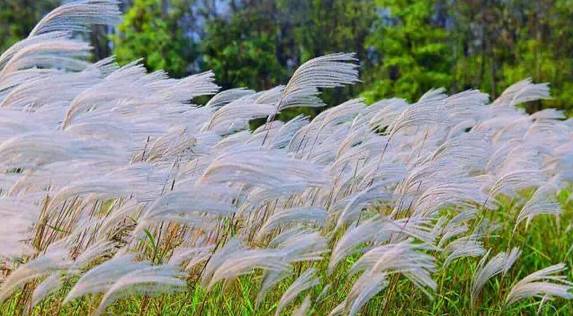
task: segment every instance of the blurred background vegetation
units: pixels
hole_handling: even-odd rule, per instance
[[[528,105],[528,111],[534,111],[546,107],[557,107],[573,113],[573,0],[360,0],[133,0],[122,2],[122,8],[126,14],[123,23],[116,29],[94,28],[90,39],[94,48],[94,60],[115,54],[120,64],[141,58],[150,70],[164,69],[176,77],[211,69],[215,72],[219,84],[225,87],[246,87],[258,90],[265,89],[285,82],[296,67],[310,58],[332,52],[356,52],[361,62],[362,84],[351,88],[335,90],[325,96],[328,104],[333,105],[355,96],[364,96],[369,103],[381,98],[398,96],[413,101],[430,88],[445,87],[451,93],[477,87],[494,98],[513,82],[530,76],[535,82],[551,82],[553,99]],[[60,0],[0,0],[0,52],[27,34],[45,13],[59,4]]]

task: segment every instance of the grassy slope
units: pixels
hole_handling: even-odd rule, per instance
[[[366,315],[528,315],[537,313],[540,300],[528,300],[506,307],[503,302],[512,285],[520,279],[537,270],[563,261],[569,268],[573,267],[573,202],[568,193],[562,192],[560,199],[565,213],[558,219],[548,216],[538,216],[526,230],[524,223],[513,233],[514,220],[520,207],[509,204],[499,210],[486,213],[487,217],[503,226],[484,241],[486,248],[491,248],[494,254],[516,246],[521,248],[523,254],[505,277],[497,276],[489,281],[482,292],[478,307],[472,311],[469,292],[472,277],[478,262],[479,258],[466,258],[455,261],[446,269],[438,269],[434,275],[439,287],[432,300],[403,277],[390,278],[390,285],[370,301],[361,313]],[[208,294],[191,280],[188,291],[154,297],[133,296],[120,300],[106,310],[113,315],[272,315],[282,294],[294,279],[294,277],[285,280],[276,288],[268,294],[262,306],[255,308],[255,299],[261,280],[261,273],[245,276],[225,285],[219,284]],[[312,315],[327,315],[347,294],[356,276],[348,276],[347,271],[358,256],[347,258],[332,276],[325,275],[328,258],[314,265],[321,270],[322,284],[309,292],[313,299]],[[97,307],[101,295],[87,296],[62,306],[61,302],[71,283],[66,288],[54,294],[34,308],[32,315],[86,315]],[[543,315],[573,315],[573,301],[556,300],[545,304],[539,312]],[[20,292],[0,306],[1,315],[20,315]],[[289,314],[301,303],[306,293],[302,294],[284,313]],[[332,287],[316,302],[326,283],[332,283]],[[569,278],[573,280],[573,273],[568,270]],[[438,268],[442,258],[438,257]]]

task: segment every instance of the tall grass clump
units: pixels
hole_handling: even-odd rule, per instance
[[[573,178],[573,121],[552,108],[529,115],[518,107],[521,103],[549,98],[549,86],[525,80],[514,84],[492,103],[484,93],[471,90],[449,96],[441,89],[429,91],[412,105],[398,98],[382,100],[367,107],[359,98],[325,110],[312,120],[302,115],[284,123],[274,118],[289,107],[321,107],[320,90],[358,83],[358,66],[353,54],[334,54],[315,58],[303,64],[286,84],[261,92],[238,88],[219,92],[211,71],[173,80],[161,71],[148,73],[138,61],[119,67],[112,58],[89,63],[90,47],[76,36],[94,24],[115,24],[120,18],[115,0],[71,1],[44,17],[29,36],[0,55],[0,312],[7,315],[79,315],[124,314],[205,315],[228,314],[254,315],[461,314],[556,313],[569,314],[573,309],[564,299],[572,299],[570,275],[573,224],[569,186]],[[193,105],[194,97],[213,95],[205,106]],[[258,129],[248,129],[253,119],[267,119]]]

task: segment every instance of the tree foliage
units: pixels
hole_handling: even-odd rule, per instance
[[[245,6],[229,17],[217,17],[207,23],[206,33],[202,45],[203,59],[206,68],[212,69],[217,75],[218,82],[224,87],[246,87],[258,89],[267,89],[273,86],[276,81],[284,80],[286,73],[276,56],[279,51],[279,41],[278,26],[274,21],[273,15],[276,10],[272,2],[268,1],[263,5]]]
[[[376,5],[380,11],[381,18],[375,22],[373,31],[367,38],[366,44],[372,49],[375,62],[373,67],[369,69],[371,85],[364,94],[370,101],[395,95],[414,100],[431,88],[449,86],[452,79],[450,71],[452,59],[449,53],[448,39],[449,33],[445,26],[445,19],[435,14],[435,1],[427,0],[379,0]]]
[[[196,45],[191,37],[186,34],[187,30],[183,26],[182,21],[188,12],[188,8],[194,3],[186,0],[175,1],[151,0],[135,0],[125,16],[123,23],[119,25],[118,32],[113,38],[115,47],[114,52],[118,61],[123,63],[144,57],[144,64],[151,70],[163,69],[176,76],[181,76],[188,73],[196,57]]]
[[[0,52],[4,51],[19,40],[27,36],[41,17],[45,14],[57,6],[59,1],[55,0],[40,1],[28,0],[2,0],[0,3]]]
[[[324,99],[330,107],[351,97],[362,96],[369,101],[388,96],[399,96],[413,101],[431,88],[446,87],[453,93],[476,87],[495,98],[511,83],[529,77],[536,81],[552,83],[553,98],[524,105],[531,112],[547,107],[557,107],[572,112],[573,96],[573,2],[569,0],[471,0],[467,1],[449,0],[232,0],[133,0],[122,2],[126,15],[123,23],[115,30],[94,26],[91,38],[95,61],[113,53],[121,64],[141,57],[149,70],[164,69],[175,77],[212,69],[223,87],[246,87],[254,89],[265,89],[286,80],[297,66],[314,57],[335,52],[355,52],[361,61],[361,78],[368,83],[325,92]],[[60,1],[5,0],[0,3],[0,51],[26,36],[35,21]]]

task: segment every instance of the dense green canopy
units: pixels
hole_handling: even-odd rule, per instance
[[[171,75],[180,76],[213,68],[219,83],[225,88],[242,86],[254,89],[265,89],[285,80],[297,66],[310,58],[333,52],[356,52],[361,62],[361,76],[366,84],[329,92],[326,96],[327,104],[333,105],[353,96],[361,95],[370,101],[384,97],[399,96],[413,101],[430,88],[449,87],[451,93],[477,87],[495,97],[512,82],[528,77],[538,82],[551,82],[554,99],[527,105],[530,112],[548,106],[571,110],[573,99],[573,2],[569,0],[510,1],[492,0],[457,1],[453,0],[289,0],[134,0],[124,2],[125,19],[117,30],[97,28],[92,36],[96,59],[114,53],[120,63],[142,58],[149,70],[166,69]],[[0,5],[0,51],[26,35],[41,15],[58,4],[57,0],[41,1],[4,0]]]

